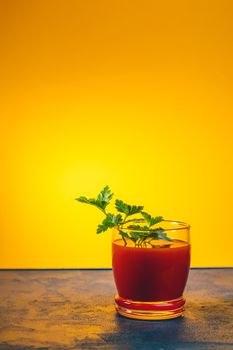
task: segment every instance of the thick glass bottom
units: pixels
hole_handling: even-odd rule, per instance
[[[175,318],[183,316],[184,310],[185,300],[182,295],[180,298],[166,301],[158,302],[146,302],[134,301],[122,298],[118,294],[115,297],[115,303],[117,312],[121,315],[128,318],[144,320],[162,320]]]

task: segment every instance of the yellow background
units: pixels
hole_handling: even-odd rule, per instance
[[[0,176],[1,185],[0,222],[0,268],[111,267],[110,231],[98,236],[94,233],[97,225],[104,218],[97,209],[76,202],[74,198],[80,195],[95,196],[107,183],[118,198],[133,204],[142,204],[152,214],[189,222],[192,227],[192,266],[233,266],[232,246],[233,242],[232,226],[233,176],[232,153],[233,148],[232,87],[233,38],[232,1],[216,1],[198,0],[184,1],[129,1],[59,0],[25,1],[2,0],[0,15],[1,54],[0,59],[1,95]]]

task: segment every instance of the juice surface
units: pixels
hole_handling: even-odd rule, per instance
[[[113,242],[112,247],[112,258],[113,272],[119,296],[128,299],[138,301],[164,301],[178,298],[182,296],[184,290],[188,275],[190,263],[190,245],[182,241],[176,240],[171,243],[160,240],[156,241],[154,247],[147,248],[135,247],[132,241],[127,240],[127,246],[125,246],[123,241],[120,239]]]

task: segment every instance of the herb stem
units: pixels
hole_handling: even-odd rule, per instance
[[[128,245],[127,244],[127,243],[123,235],[122,234],[122,238],[124,242],[124,246]]]
[[[128,216],[127,214],[124,219],[120,224],[120,228],[123,228],[123,225],[128,222],[126,220],[126,219]]]

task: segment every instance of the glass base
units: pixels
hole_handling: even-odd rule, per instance
[[[167,301],[157,302],[143,302],[130,300],[122,298],[117,294],[115,297],[115,304],[117,312],[121,315],[128,318],[144,320],[163,320],[175,318],[183,316],[184,312],[185,299],[182,297],[175,299]]]

